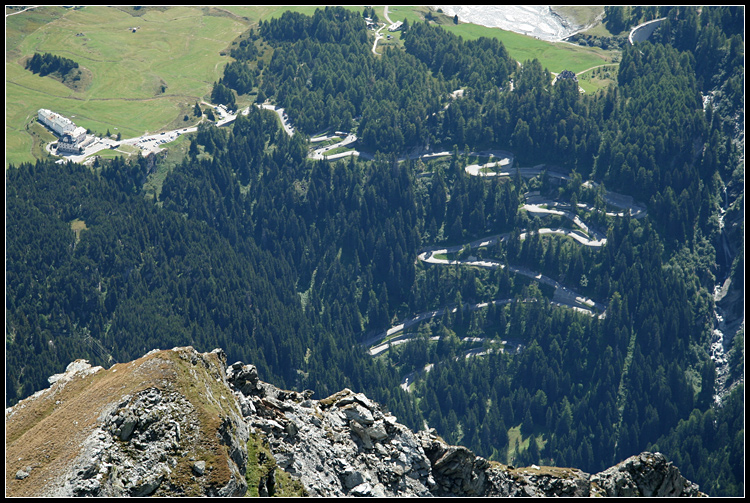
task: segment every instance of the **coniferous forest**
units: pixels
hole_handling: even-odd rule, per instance
[[[79,68],[79,64],[70,59],[47,53],[42,54],[36,53],[26,63],[26,69],[43,76],[53,73],[58,73],[63,77],[72,70]]]
[[[495,38],[466,41],[430,23],[404,23],[402,49],[393,47],[376,56],[362,14],[328,6],[309,17],[291,11],[248,30],[231,50],[233,61],[213,88],[212,101],[233,106],[250,92],[286,109],[296,133],[287,136],[275,113],[252,106],[226,128],[204,123],[191,138],[187,155],[167,175],[156,198],[143,188],[165,160],[157,157],[120,157],[89,166],[45,160],[6,169],[6,407],[49,385],[46,378],[79,357],[104,366],[136,359],[152,349],[191,345],[204,352],[222,346],[230,359],[256,364],[261,379],[289,389],[312,389],[319,399],[346,387],[373,397],[412,429],[433,428],[446,439],[502,464],[573,466],[592,474],[644,450],[659,450],[709,496],[744,494],[744,328],[735,337],[720,368],[710,356],[718,308],[727,319],[744,319],[744,302],[716,301],[716,284],[744,292],[744,8],[731,7],[669,7],[652,14],[668,18],[648,41],[624,47],[616,84],[593,95],[581,94],[574,80],[557,80],[536,60],[516,62]],[[559,201],[607,238],[602,247],[584,246],[569,237],[540,232],[544,228],[572,227],[568,218],[524,209],[530,193]],[[472,177],[464,168],[485,148],[513,151],[517,167],[543,166],[536,176]],[[356,132],[360,150],[373,154],[333,161],[308,159],[309,136],[335,130]],[[443,313],[408,328],[410,340],[372,357],[363,341],[417,314],[443,309]],[[584,313],[560,304],[553,285],[516,273],[520,268],[533,271],[605,307]],[[447,259],[497,261],[502,267],[431,264],[417,258],[424,249],[465,245]],[[631,198],[644,206],[646,215],[614,214],[606,202],[609,191]],[[434,160],[403,157],[414,147],[452,152]],[[499,234],[508,237],[488,246],[470,247],[468,243]],[[607,9],[608,21],[625,23],[619,10]]]

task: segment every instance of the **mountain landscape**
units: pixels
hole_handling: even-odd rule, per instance
[[[549,41],[466,21],[467,10],[400,6],[294,7],[262,6],[6,6],[6,490],[7,496],[282,495],[339,496],[744,495],[744,7],[551,7],[540,13],[564,20],[566,40]]]
[[[6,496],[49,497],[94,496],[489,496],[705,496],[660,454],[642,453],[593,476],[576,469],[545,467],[514,468],[485,460],[465,448],[448,445],[431,430],[415,434],[363,394],[344,389],[325,399],[312,400],[313,391],[286,391],[259,380],[256,367],[237,362],[226,368],[226,356],[220,348],[207,354],[187,347],[151,352],[134,361],[105,370],[81,360],[71,363],[64,373],[49,377],[52,385],[6,411],[7,455],[11,461],[6,468]]]

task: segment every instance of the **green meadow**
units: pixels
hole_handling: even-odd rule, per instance
[[[194,7],[145,8],[139,10],[99,6],[88,6],[80,9],[65,9],[58,7],[42,7],[6,18],[6,164],[34,160],[34,137],[25,129],[35,117],[39,108],[48,108],[69,117],[77,124],[99,134],[121,132],[125,138],[182,125],[181,117],[191,109],[195,102],[210,93],[212,83],[220,78],[229,57],[219,55],[238,35],[247,29],[248,22],[218,9]],[[23,62],[35,52],[48,52],[73,59],[92,73],[83,90],[76,92],[50,77],[40,77],[24,69]]]
[[[575,23],[585,27],[601,23],[596,20],[602,18],[604,13],[604,6],[586,5],[574,5],[572,6],[553,6],[553,10],[571,20]]]
[[[611,84],[617,84],[617,75],[619,63],[611,64],[598,68],[590,69],[578,75],[579,86],[587,93],[593,93],[599,90],[607,87]]]

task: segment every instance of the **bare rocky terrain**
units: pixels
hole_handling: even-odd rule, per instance
[[[555,12],[550,6],[536,5],[525,6],[509,5],[468,5],[466,6],[433,6],[434,10],[439,8],[447,15],[451,17],[458,15],[460,21],[491,27],[495,27],[548,41],[560,41],[573,33],[581,27]]]
[[[110,368],[92,367],[82,359],[72,363],[65,373],[51,377],[52,386],[6,410],[6,496],[240,496],[248,492],[248,482],[259,495],[276,495],[282,478],[291,478],[308,496],[700,496],[704,494],[659,453],[640,453],[594,476],[574,468],[530,466],[522,469],[489,461],[460,446],[447,445],[433,430],[413,432],[364,394],[345,389],[322,400],[311,399],[314,393],[283,390],[259,380],[255,366],[237,362],[228,366],[222,349],[203,354],[190,347],[151,352],[135,361]],[[266,445],[267,451],[251,451],[251,445]],[[254,476],[260,465],[272,468]]]

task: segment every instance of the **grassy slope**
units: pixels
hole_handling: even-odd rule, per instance
[[[164,129],[180,119],[198,99],[210,93],[212,83],[218,79],[229,57],[218,55],[238,35],[247,28],[247,23],[227,15],[208,15],[203,9],[192,7],[175,7],[162,10],[142,9],[136,17],[116,8],[93,6],[77,10],[43,7],[7,18],[6,43],[6,162],[32,161],[32,139],[25,129],[39,108],[49,108],[71,118],[76,124],[99,133],[118,130],[126,137]],[[87,89],[79,93],[48,77],[40,77],[25,70],[19,62],[35,52],[48,52],[73,59],[92,72],[93,77]],[[166,92],[161,92],[161,85],[167,85]],[[134,34],[131,27],[139,27]]]
[[[223,9],[236,15],[246,18],[249,23],[256,23],[261,20],[266,20],[280,17],[284,12],[289,11],[298,12],[304,15],[312,16],[317,8],[324,8],[321,6],[310,5],[302,6],[283,6],[279,5],[257,6],[244,6],[236,5],[222,7]],[[344,6],[346,9],[361,13],[363,10],[363,6]]]
[[[589,70],[578,76],[579,86],[584,89],[588,94],[607,87],[611,84],[617,84],[617,65],[609,65],[598,70]]]
[[[577,6],[551,6],[551,9],[555,12],[560,14],[571,20],[576,24],[584,27],[595,23],[598,16],[603,16],[604,6],[586,5],[579,5]]]
[[[71,118],[76,124],[102,135],[106,130],[122,132],[125,138],[184,125],[181,118],[192,110],[194,103],[210,93],[212,83],[221,77],[224,65],[231,58],[218,55],[241,33],[260,20],[279,17],[288,9],[311,15],[317,7],[237,6],[213,8],[189,7],[120,8],[94,6],[81,9],[66,9],[59,7],[42,7],[6,18],[6,164],[32,161],[39,156],[39,141],[26,131],[26,126],[33,121],[39,108],[48,108]],[[36,52],[48,52],[73,59],[92,72],[93,78],[83,92],[75,92],[51,78],[31,74],[22,67],[23,60]],[[360,13],[362,7],[347,7]],[[161,92],[161,85],[167,85],[166,92]]]
[[[246,479],[248,486],[246,497],[260,497],[259,484],[267,484],[270,472],[274,471],[274,493],[269,496],[286,497],[294,497],[309,496],[302,483],[277,466],[275,460],[267,442],[261,434],[251,433],[247,445],[248,459],[246,475]]]

